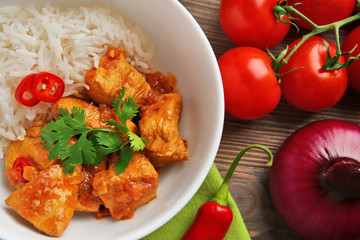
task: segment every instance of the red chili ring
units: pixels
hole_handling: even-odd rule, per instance
[[[23,78],[23,79],[20,83],[16,89],[15,94],[15,99],[20,103],[24,105],[29,107],[33,107],[41,101],[34,97],[32,90],[32,83],[34,79],[37,74],[31,74]]]
[[[17,181],[20,182],[24,183],[29,182],[23,176],[24,169],[26,166],[30,166],[32,165],[29,159],[25,157],[20,157],[16,159],[13,164],[12,169],[13,174]]]
[[[36,75],[32,83],[32,92],[35,98],[39,100],[44,102],[53,103],[59,100],[63,94],[65,89],[65,85],[62,79],[55,75],[47,72],[41,72]]]

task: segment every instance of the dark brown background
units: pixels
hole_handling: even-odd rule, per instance
[[[256,143],[265,145],[275,154],[282,142],[296,129],[313,121],[323,119],[341,119],[351,121],[360,124],[360,95],[349,88],[341,101],[329,109],[314,113],[303,112],[292,107],[283,100],[275,110],[267,116],[257,120],[248,121],[238,120],[226,114],[223,134],[219,150],[215,160],[216,165],[223,177],[235,156],[245,146]],[[251,237],[254,240],[298,240],[303,239],[287,227],[277,212],[272,202],[269,190],[269,169],[266,165],[267,156],[259,150],[252,150],[243,157],[230,183],[230,191],[240,210]],[[201,26],[212,46],[218,59],[224,52],[235,46],[227,39],[220,26],[218,15],[220,0],[179,0],[187,8]],[[270,50],[276,56],[288,44],[306,32],[297,33],[293,26],[288,34],[281,44]],[[355,23],[341,29],[341,42],[349,31],[360,23]],[[334,41],[333,32],[329,32],[322,35],[322,36]]]

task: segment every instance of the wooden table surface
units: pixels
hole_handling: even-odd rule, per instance
[[[223,177],[237,153],[247,145],[256,143],[265,145],[275,154],[277,150],[284,140],[298,128],[316,120],[327,119],[341,119],[350,121],[360,124],[360,95],[349,88],[342,100],[331,108],[318,112],[311,113],[298,110],[292,107],[283,100],[272,113],[260,119],[250,121],[238,120],[226,114],[221,143],[215,161],[217,167]],[[243,156],[230,183],[230,191],[238,206],[252,239],[265,240],[299,240],[303,238],[296,234],[285,224],[273,205],[269,189],[269,169],[266,165],[267,155],[260,150],[252,150]],[[220,0],[179,0],[194,17],[202,28],[208,38],[217,58],[227,51],[235,46],[227,39],[220,26],[218,15]],[[292,26],[290,32],[282,42],[270,51],[275,55],[285,48],[287,44],[300,37],[304,32],[297,33]],[[356,23],[341,29],[340,36],[341,42],[347,33],[360,23]],[[322,35],[322,36],[334,41],[333,32],[329,32]]]

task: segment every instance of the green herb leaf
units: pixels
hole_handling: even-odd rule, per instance
[[[122,144],[122,142],[121,138],[118,134],[110,132],[111,133],[103,132],[96,132],[96,136],[98,144],[107,149],[111,150],[115,150],[115,151],[119,150]]]
[[[49,122],[40,132],[40,140],[44,144],[43,148],[49,152],[48,160],[59,158],[64,168],[64,174],[74,172],[74,167],[83,163],[96,166],[100,164],[104,156],[119,151],[119,156],[115,166],[115,170],[118,174],[124,172],[133,156],[133,151],[140,151],[144,149],[146,141],[129,130],[126,125],[126,121],[134,117],[138,112],[138,108],[135,100],[129,97],[123,101],[126,89],[124,86],[119,93],[118,99],[113,100],[114,111],[121,123],[114,120],[106,120],[107,125],[116,127],[119,130],[109,129],[97,129],[86,126],[85,121],[86,114],[84,110],[78,107],[72,107],[72,115],[68,109],[59,109],[59,114],[56,121]],[[68,145],[69,140],[73,137],[78,137],[77,141],[72,145]],[[129,137],[129,141],[123,143],[121,139],[120,134]]]
[[[96,149],[96,156],[92,165],[96,166],[100,164],[103,158],[104,157],[112,153],[117,151],[121,148],[122,144],[122,140],[121,140],[120,136],[115,133],[101,132],[94,132],[90,137],[90,139],[93,143]]]
[[[123,102],[122,100],[125,94],[125,89],[123,86],[121,90],[120,90],[118,99],[114,99],[113,102],[114,111],[118,117],[122,125],[126,127],[126,121],[131,118],[135,117],[138,112],[138,109],[136,101],[132,98],[130,97],[126,98]],[[123,108],[120,110],[121,106]],[[129,131],[128,129],[126,132]]]
[[[130,143],[131,149],[135,151],[141,151],[144,149],[146,142],[147,144],[146,140],[143,139],[138,136],[134,133],[129,131],[128,134],[129,139]]]
[[[102,162],[103,157],[112,153],[113,151],[109,149],[104,148],[100,145],[99,144],[97,140],[96,133],[94,133],[89,136],[89,139],[92,143],[96,150],[96,154],[95,158],[94,158],[92,163],[90,163],[90,165],[97,166]]]
[[[93,163],[96,156],[95,148],[90,140],[88,140],[86,135],[82,134],[79,138],[73,145],[68,145],[62,152],[60,159],[66,161],[63,161],[62,166],[66,168],[64,168],[64,174],[69,173],[67,172],[73,173],[74,167],[83,163],[87,164],[91,164]]]
[[[132,118],[135,117],[138,112],[138,109],[136,101],[132,98],[128,98],[124,100],[122,110],[118,116],[122,124],[125,125],[127,120]]]
[[[40,132],[40,140],[45,144],[43,148],[47,149],[49,153],[48,159],[50,160],[58,158],[63,161],[62,165],[64,167],[64,173],[73,172],[74,166],[84,163],[92,162],[96,155],[95,153],[95,149],[91,141],[87,139],[87,134],[93,129],[85,125],[85,111],[79,108],[75,107],[72,110],[72,117],[68,109],[59,109],[59,114],[56,121],[52,121],[45,126]],[[69,140],[74,136],[79,136],[79,138],[74,145],[68,145]]]
[[[123,100],[123,99],[125,96],[126,88],[124,87],[122,87],[119,92],[117,100],[115,97],[112,102],[113,102],[113,109],[116,115],[119,116],[121,113],[121,104]]]
[[[117,122],[118,121],[112,120],[105,120],[106,124],[110,126],[114,126],[120,130],[120,132],[119,133],[125,136],[127,136],[127,134],[126,134],[129,130],[127,126],[126,125],[124,126]]]
[[[120,149],[120,154],[117,161],[115,165],[115,171],[117,174],[125,172],[125,170],[129,164],[133,156],[133,150],[127,147],[123,146]]]

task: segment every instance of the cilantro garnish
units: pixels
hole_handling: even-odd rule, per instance
[[[74,167],[83,163],[96,166],[101,163],[103,157],[117,151],[121,151],[115,166],[115,170],[117,174],[124,172],[133,156],[133,151],[140,151],[144,149],[146,141],[134,133],[130,131],[126,125],[126,121],[134,117],[138,113],[138,109],[136,101],[130,97],[123,100],[126,90],[123,86],[120,92],[118,98],[113,100],[113,109],[120,121],[120,123],[114,120],[109,120],[105,121],[107,125],[116,127],[116,129],[98,128],[92,128],[85,125],[85,110],[78,107],[73,107],[71,115],[68,109],[59,109],[59,114],[56,120],[48,123],[40,132],[43,135],[40,135],[41,142],[45,144],[43,148],[49,152],[48,159],[51,160],[57,158],[61,160],[64,168],[64,173],[73,173]],[[77,141],[72,145],[68,145],[69,140],[73,137],[77,137]],[[123,142],[120,135],[128,136],[128,141]]]

